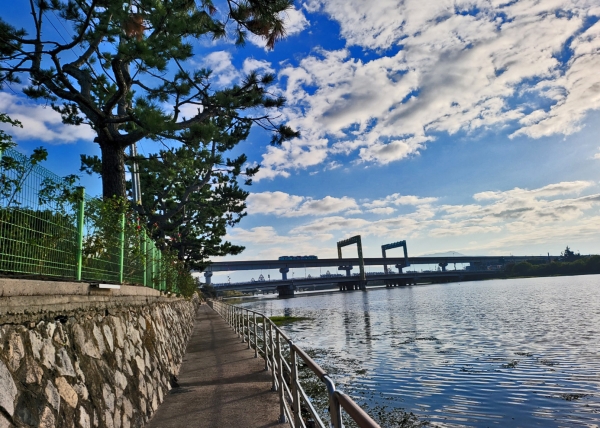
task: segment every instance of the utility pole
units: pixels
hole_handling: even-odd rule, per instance
[[[138,165],[136,160],[137,154],[136,142],[130,146],[130,155],[132,158],[131,170],[130,170],[132,177],[132,198],[135,204],[141,205],[142,201],[141,194],[141,187],[140,183]]]

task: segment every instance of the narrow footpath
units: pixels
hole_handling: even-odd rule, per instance
[[[218,314],[205,304],[198,309],[192,335],[186,351],[178,378],[178,387],[172,389],[146,427],[151,428],[234,428],[285,427],[289,425],[278,424],[279,410],[278,394],[271,391],[271,378],[269,372],[264,371],[264,360],[254,357],[254,351],[249,349]]]

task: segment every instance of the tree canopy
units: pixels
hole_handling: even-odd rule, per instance
[[[263,37],[270,48],[286,34],[281,13],[292,7],[292,0],[223,0],[218,7],[210,0],[131,0],[127,2],[115,0],[31,0],[32,32],[17,28],[0,19],[0,84],[20,82],[24,76],[28,80],[24,92],[29,98],[45,100],[62,115],[63,123],[74,125],[88,124],[96,133],[95,142],[100,146],[101,158],[84,158],[86,167],[99,162],[104,197],[125,196],[125,149],[140,140],[173,141],[192,146],[210,145],[215,126],[221,126],[220,118],[226,118],[227,128],[220,131],[235,136],[246,134],[251,125],[256,123],[274,132],[272,142],[277,143],[298,135],[287,126],[274,122],[266,111],[282,107],[285,99],[268,94],[267,88],[275,76],[250,73],[242,83],[229,88],[213,90],[210,70],[190,67],[188,61],[194,57],[194,41],[204,38],[212,39],[233,36],[239,45],[244,44],[248,32]],[[46,38],[46,34],[53,34],[51,18],[73,33],[69,36]]]
[[[578,259],[582,256],[578,253],[576,253],[569,248],[569,246],[567,246],[565,250],[561,253],[561,259],[564,261],[570,262]]]
[[[142,204],[134,207],[161,245],[173,248],[189,267],[201,269],[207,256],[239,253],[244,248],[222,241],[227,227],[236,224],[245,214],[247,192],[237,183],[241,175],[249,185],[258,167],[244,167],[247,158],[243,155],[230,159],[225,154],[248,137],[251,127],[257,125],[272,132],[272,145],[299,135],[272,115],[285,103],[284,98],[268,93],[275,76],[252,72],[230,87],[214,87],[212,71],[192,65],[199,39],[234,38],[237,45],[243,45],[249,33],[263,37],[269,49],[285,35],[282,14],[293,5],[293,0],[223,0],[216,4],[209,0],[30,0],[28,13],[32,16],[31,30],[19,29],[0,19],[0,85],[25,82],[24,93],[30,98],[48,102],[62,117],[63,123],[76,126],[87,124],[95,131],[101,157],[82,155],[82,170],[101,174],[104,198],[127,196],[126,163],[131,160],[138,162],[142,184]],[[154,142],[163,147],[144,157],[127,157],[125,149],[142,140]],[[58,29],[71,32],[65,38]]]

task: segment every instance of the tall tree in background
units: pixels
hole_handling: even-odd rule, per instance
[[[198,150],[185,146],[177,149],[165,150],[139,162],[142,192],[142,204],[135,207],[145,220],[153,236],[161,247],[169,247],[176,251],[177,255],[189,268],[200,270],[204,268],[209,257],[240,253],[244,248],[222,240],[227,228],[236,225],[245,214],[247,192],[239,187],[238,179],[246,158],[243,154],[235,159],[223,159],[223,154],[228,148],[228,142],[215,139],[210,146],[204,149],[201,156],[197,156]],[[196,155],[190,157],[190,151]]]
[[[32,34],[16,28],[0,19],[0,83],[17,82],[25,75],[31,83],[23,90],[28,97],[49,101],[54,109],[61,113],[64,123],[74,125],[89,124],[96,133],[95,141],[101,149],[101,157],[83,157],[84,165],[101,173],[104,197],[126,196],[125,163],[125,148],[143,139],[178,141],[188,156],[207,156],[206,165],[219,166],[219,158],[211,154],[214,144],[222,144],[225,135],[232,135],[234,140],[241,141],[253,123],[273,131],[272,143],[276,144],[298,135],[288,127],[273,122],[269,116],[260,112],[281,107],[285,99],[268,95],[266,88],[274,79],[273,75],[250,74],[241,84],[222,90],[212,90],[210,70],[190,70],[186,64],[193,56],[193,41],[205,37],[211,39],[234,35],[238,44],[243,44],[248,31],[265,38],[267,47],[272,48],[277,40],[285,35],[281,14],[292,6],[293,0],[223,0],[220,14],[211,0],[133,0],[126,2],[115,0],[30,0],[30,12],[33,21]],[[180,197],[171,218],[181,212],[189,199],[204,184],[205,188],[218,188],[209,172],[207,178],[200,182],[192,181]],[[74,31],[71,41],[45,38],[56,30],[49,18]],[[238,174],[239,164],[220,165]],[[183,111],[192,112],[190,117],[184,117]],[[221,141],[211,140],[217,133]]]

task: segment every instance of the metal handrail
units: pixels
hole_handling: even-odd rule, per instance
[[[303,407],[312,416],[319,427],[324,428],[326,425],[321,419],[301,385],[298,375],[298,359],[303,361],[327,388],[329,402],[330,426],[334,428],[343,428],[342,409],[353,419],[360,428],[381,428],[374,420],[347,395],[337,390],[334,383],[325,371],[268,318],[262,313],[248,309],[231,305],[218,300],[209,300],[209,304],[233,329],[241,339],[243,343],[248,343],[248,348],[254,347],[256,359],[260,355],[265,361],[265,370],[271,370],[272,390],[277,391],[280,399],[280,423],[289,422],[293,428],[306,428],[307,424],[302,415]],[[287,344],[290,351],[290,362],[286,361],[282,354],[282,344]],[[259,324],[257,317],[262,320],[259,335]]]

